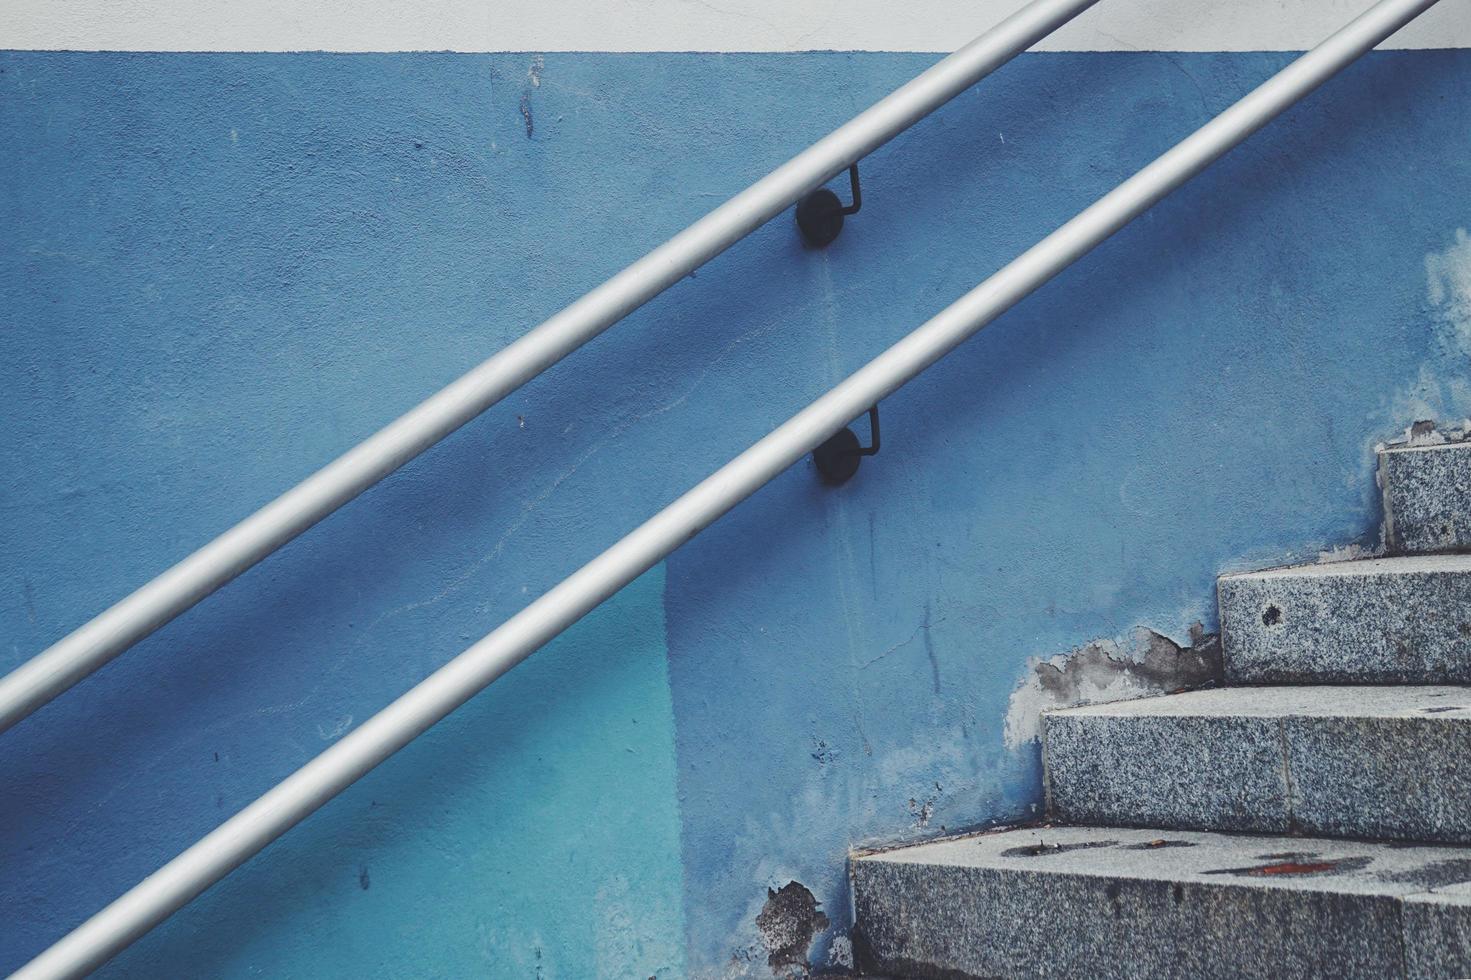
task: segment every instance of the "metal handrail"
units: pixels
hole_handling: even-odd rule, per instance
[[[16,973],[13,980],[72,977],[96,967],[264,847],[702,530],[871,406],[897,389],[1350,63],[1434,4],[1438,0],[1383,0],[1299,58],[853,374],[483,638],[77,928]]]
[[[921,119],[1089,7],[1098,0],[1035,0],[878,102],[626,268],[261,509],[19,667],[0,679],[1,733],[239,575],[548,368],[730,247],[802,197]]]

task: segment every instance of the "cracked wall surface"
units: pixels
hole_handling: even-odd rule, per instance
[[[1372,55],[884,404],[884,449],[838,491],[799,464],[584,623],[128,953],[104,976],[151,975],[186,955],[219,976],[434,972],[512,977],[766,977],[774,971],[760,916],[772,893],[799,881],[822,916],[802,954],[813,970],[849,966],[847,851],[1035,816],[1041,801],[1037,750],[1007,725],[1019,683],[1049,694],[1036,664],[1094,644],[1077,690],[1096,688],[1137,625],[1193,650],[1187,624],[1214,632],[1213,577],[1234,562],[1264,564],[1378,539],[1372,446],[1419,418],[1465,419],[1465,350],[1452,340],[1471,165],[1462,142],[1471,108],[1471,59],[1462,51]],[[0,386],[7,398],[0,476],[0,668],[12,667],[356,442],[932,62],[927,54],[168,55],[0,53]],[[828,252],[806,251],[780,218],[0,740],[10,793],[0,817],[0,971],[7,971],[376,711],[695,481],[1285,63],[1282,53],[1028,54],[864,162],[864,207]]]

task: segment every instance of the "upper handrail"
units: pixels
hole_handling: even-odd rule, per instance
[[[57,942],[14,975],[12,980],[46,980],[77,976],[95,968],[264,847],[709,525],[871,406],[899,388],[1339,71],[1434,4],[1438,0],[1383,0],[1299,58],[833,388],[301,768]]]
[[[846,168],[885,143],[1089,7],[1098,0],[1035,0],[879,101],[332,462],[19,667],[0,679],[0,734],[239,575],[554,364],[679,281]]]

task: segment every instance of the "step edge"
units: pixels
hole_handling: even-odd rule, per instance
[[[1421,722],[1458,722],[1471,724],[1471,685],[1453,684],[1271,684],[1248,686],[1235,686],[1169,693],[1155,696],[1044,709],[1043,720],[1050,718],[1172,718],[1206,720],[1245,718],[1268,720],[1313,720],[1352,719]],[[1370,701],[1386,701],[1407,691],[1467,700],[1467,714],[1417,711],[1403,708],[1377,711],[1327,710],[1319,712],[1290,707],[1272,708],[1259,704],[1262,692],[1280,692],[1308,695],[1318,690],[1336,697],[1358,696]],[[1236,701],[1244,702],[1233,710],[1159,710],[1163,704],[1177,705],[1193,701]]]
[[[1389,575],[1448,575],[1471,574],[1471,553],[1447,551],[1387,555],[1334,562],[1306,562],[1263,569],[1227,572],[1219,575],[1216,579],[1221,586],[1233,583],[1273,579],[1366,578]]]

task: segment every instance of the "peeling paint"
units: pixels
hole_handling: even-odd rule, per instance
[[[792,881],[776,890],[768,889],[768,898],[755,921],[768,952],[768,964],[776,976],[806,976],[810,970],[808,950],[815,936],[828,927],[828,920],[811,891],[799,882]]]
[[[543,70],[545,63],[543,55],[537,55],[532,60],[528,68],[525,85],[518,106],[524,125],[525,135],[528,140],[532,138],[534,133],[534,121],[531,102],[533,91],[541,87]]]
[[[921,830],[928,826],[933,813],[938,796],[927,798],[921,801],[913,797],[909,798],[907,805],[909,810],[915,819],[915,826]],[[940,784],[935,784],[936,795],[942,792]]]
[[[828,967],[846,970],[852,970],[855,964],[853,942],[849,936],[840,934],[833,937],[828,953]]]
[[[1390,448],[1434,446],[1465,441],[1471,438],[1471,419],[1464,419],[1443,425],[1436,419],[1417,419],[1408,426],[1399,437],[1376,444],[1376,452]]]
[[[1347,545],[1336,545],[1318,553],[1318,563],[1325,564],[1357,560],[1374,557],[1379,554],[1382,549],[1369,548],[1357,543],[1352,543]]]
[[[1207,634],[1198,622],[1190,627],[1190,645],[1182,647],[1164,635],[1140,626],[1121,639],[1097,639],[1067,653],[1046,659],[1032,658],[1027,676],[1011,695],[1004,727],[1005,745],[1014,750],[1040,738],[1040,717],[1043,710],[1165,694],[1219,682],[1223,674],[1219,636]]]
[[[534,131],[534,124],[530,101],[530,91],[522,94],[519,104],[519,110],[523,120],[526,138],[532,139]]]

